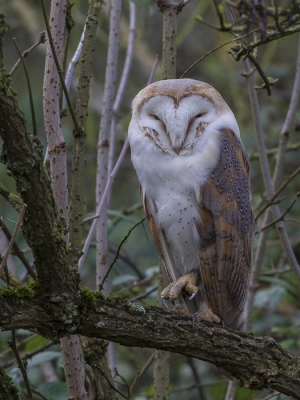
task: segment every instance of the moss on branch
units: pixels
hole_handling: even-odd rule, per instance
[[[63,299],[60,303],[45,301],[41,295],[17,297],[0,290],[0,307],[2,311],[0,318],[0,326],[5,330],[21,328],[35,331],[42,335],[51,339],[56,339],[64,336],[68,333],[74,333],[89,337],[113,341],[125,346],[148,347],[173,352],[200,359],[210,362],[224,369],[240,380],[240,384],[250,389],[260,390],[264,388],[271,388],[300,400],[300,382],[299,377],[300,359],[289,353],[282,348],[270,337],[262,337],[235,331],[210,323],[197,323],[193,330],[191,318],[156,307],[145,307],[115,298],[106,299],[98,293],[85,289],[74,296],[72,307],[68,301]]]

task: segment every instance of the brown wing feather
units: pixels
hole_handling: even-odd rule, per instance
[[[226,326],[235,328],[239,317],[243,310],[249,284],[251,263],[251,244],[254,227],[254,221],[252,212],[249,173],[249,161],[240,140],[229,130],[224,130],[220,138],[220,158],[217,165],[205,185],[201,186],[199,202],[200,208],[200,222],[196,227],[199,234],[199,247],[201,275],[208,300],[213,312],[222,318]]]

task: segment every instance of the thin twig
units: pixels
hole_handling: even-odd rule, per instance
[[[161,57],[158,55],[156,55],[155,61],[152,68],[147,84],[147,85],[151,84],[154,78],[155,73],[159,64]]]
[[[42,393],[35,389],[31,386],[31,388],[32,392],[36,394],[38,396],[45,400],[52,400],[50,399],[42,394]]]
[[[112,0],[111,3],[108,52],[105,75],[105,81],[101,114],[101,118],[97,148],[96,197],[96,202],[97,206],[101,203],[104,197],[104,192],[107,186],[109,180],[108,167],[111,123],[117,76],[118,56],[120,33],[120,27],[122,0]],[[97,245],[96,254],[96,285],[98,286],[107,270],[108,250],[107,216],[108,202],[110,193],[110,189],[106,196],[105,201],[102,206],[103,212],[97,221],[96,230]],[[109,286],[107,281],[103,292],[107,295],[109,294]]]
[[[153,362],[154,361],[155,351],[154,351],[148,359],[140,371],[137,372],[135,378],[130,387],[129,394],[130,392],[130,397],[132,396],[137,385],[140,380],[145,374],[150,366]]]
[[[9,345],[12,349],[16,358],[18,365],[22,374],[27,393],[29,400],[33,400],[33,398],[32,393],[27,374],[26,369],[24,365],[24,363],[21,359],[18,351],[16,345],[16,339],[15,330],[12,330],[12,339],[13,340],[9,341]]]
[[[36,279],[36,274],[35,272],[24,255],[24,254],[17,244],[18,243],[14,242],[12,247],[15,254],[20,260],[23,264],[27,271],[32,277],[34,279]],[[12,237],[7,227],[3,221],[2,216],[0,219],[0,227],[3,231],[8,240],[11,241]]]
[[[83,253],[79,260],[78,267],[79,272],[83,265],[86,256],[96,228],[98,221],[97,219],[99,218],[101,214],[109,193],[114,179],[119,169],[124,158],[129,145],[128,137],[125,142],[119,157],[111,174],[108,180],[102,196],[101,201],[98,206],[95,218],[93,222],[83,248]]]
[[[38,354],[57,343],[59,342],[57,342],[51,341],[53,342],[47,343],[45,344],[40,347],[34,351],[23,354],[22,355],[22,359],[24,360],[31,359],[34,355]],[[7,368],[11,366],[15,363],[15,359],[11,359],[2,364],[2,365],[3,368]],[[20,345],[23,343],[25,343],[25,341],[20,341],[22,342],[18,344]],[[29,338],[32,339],[32,337]],[[37,334],[36,336],[38,336]]]
[[[130,398],[126,396],[122,393],[116,388],[115,387],[110,381],[105,374],[100,368],[100,367],[96,365],[92,366],[94,367],[100,371],[100,372],[108,383],[111,388],[120,395],[127,400],[130,400]]]
[[[25,59],[29,54],[32,50],[33,50],[40,44],[41,44],[45,43],[46,39],[46,34],[44,31],[40,33],[40,36],[38,40],[33,46],[26,50],[22,53],[22,57]],[[21,57],[15,64],[8,75],[12,76],[20,64],[21,62]]]
[[[75,68],[78,63],[79,62],[82,51],[85,33],[86,28],[86,24],[85,23],[83,30],[79,43],[75,52],[69,64],[65,79],[65,82],[67,90],[69,91],[71,84],[71,83]],[[64,94],[63,95],[62,108],[63,110],[66,106],[66,98]]]
[[[298,53],[296,65],[296,72],[292,94],[288,110],[280,135],[280,139],[278,149],[278,154],[276,158],[275,171],[274,169],[273,180],[274,188],[277,189],[279,183],[279,179],[281,175],[282,167],[285,153],[288,148],[287,143],[292,124],[298,104],[300,91],[300,39],[299,37],[298,48]],[[253,307],[255,293],[259,285],[258,281],[260,270],[262,264],[268,237],[268,230],[266,230],[259,235],[255,257],[252,270],[250,286],[247,299],[247,330],[251,330],[251,324],[250,324]],[[270,209],[264,214],[263,226],[267,225],[270,219]]]
[[[294,142],[296,143],[292,143],[286,146],[285,151],[295,151],[299,149],[300,147],[300,142]],[[280,146],[266,150],[267,157],[277,155],[280,151]],[[253,154],[249,154],[249,157],[250,161],[259,160],[259,153],[251,153]],[[275,187],[279,186],[276,183]],[[275,184],[274,180],[274,176],[273,179],[274,184]],[[278,159],[278,155],[276,158]],[[287,132],[289,131],[284,131]],[[282,162],[281,165],[282,167]]]
[[[300,167],[299,167],[280,185],[273,195],[269,198],[265,204],[260,210],[256,212],[255,217],[256,222],[257,220],[266,209],[270,206],[276,204],[274,201],[275,199],[297,174],[300,173]]]
[[[203,391],[201,386],[200,377],[197,370],[194,359],[192,357],[188,357],[187,360],[187,362],[190,367],[192,371],[192,374],[194,378],[195,384],[197,385],[198,393],[198,399],[201,400],[205,400],[205,395]]]
[[[257,145],[260,156],[261,169],[264,182],[268,197],[272,198],[274,194],[274,190],[267,158],[265,151],[265,146],[262,127],[260,116],[260,111],[257,97],[257,93],[254,87],[254,79],[252,74],[248,74],[247,78],[249,95],[250,97],[251,107],[253,118],[256,136]],[[290,264],[299,282],[300,280],[300,267],[296,258],[290,241],[283,222],[276,223],[277,230],[283,246],[285,250]],[[280,217],[280,211],[278,205],[273,205],[272,209],[273,216],[275,220]],[[245,59],[246,73],[250,71],[249,61]]]
[[[182,78],[196,65],[209,55],[227,45],[231,43],[239,40],[248,36],[256,31],[260,30],[258,29],[256,29],[240,37],[235,38],[230,40],[211,50],[195,61],[180,77],[180,79]]]
[[[33,131],[34,136],[37,136],[37,131],[35,113],[33,99],[31,87],[30,80],[26,65],[24,59],[24,58],[17,43],[16,38],[14,38],[12,39],[17,51],[22,63],[26,79],[28,89],[30,104],[31,115],[32,119]]]
[[[147,297],[154,292],[157,291],[158,287],[159,286],[157,286],[153,288],[140,295],[137,296],[130,299],[128,300],[131,302],[135,302],[135,301],[143,299]]]
[[[285,215],[290,211],[298,199],[300,195],[300,192],[298,192],[293,200],[290,205],[281,216],[271,222],[258,231],[254,233],[257,234],[264,231],[265,230],[269,228],[278,222],[282,220],[284,220]]]
[[[128,232],[119,245],[115,256],[112,262],[106,272],[100,284],[99,285],[99,290],[102,291],[104,283],[112,268],[116,262],[118,258],[122,245],[126,242],[132,231],[139,225],[144,222],[145,218],[143,218],[130,228]]]
[[[118,372],[117,368],[114,368],[115,372],[115,376],[114,378],[118,376],[120,377],[123,382],[123,385],[125,385],[127,390],[127,394],[129,398],[130,396],[130,389],[128,384],[124,377]],[[118,384],[121,384],[119,381]]]
[[[268,78],[265,74],[257,60],[251,53],[248,53],[248,57],[249,59],[255,67],[258,72],[263,80],[265,85],[265,87],[267,90],[268,96],[272,95],[271,94],[271,86],[270,82]]]
[[[129,6],[130,13],[129,14],[129,25],[128,42],[125,61],[119,85],[113,106],[113,110],[110,131],[110,143],[108,159],[108,174],[109,176],[112,170],[115,154],[115,145],[116,137],[117,123],[119,118],[118,114],[124,95],[130,72],[134,54],[134,50],[136,35],[136,6],[134,2],[130,1]]]
[[[0,266],[0,277],[2,274],[7,261],[9,255],[13,246],[13,244],[15,240],[20,226],[27,206],[24,202],[23,205],[23,206],[21,211],[17,222],[12,236],[8,247],[4,256],[2,262]]]

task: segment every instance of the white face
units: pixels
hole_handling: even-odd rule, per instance
[[[142,106],[138,116],[138,124],[141,130],[159,147],[165,152],[172,155],[187,154],[192,150],[194,145],[209,124],[217,119],[217,111],[215,105],[200,95],[192,95],[181,99],[178,105],[174,102],[173,98],[167,95],[156,95],[149,100]]]

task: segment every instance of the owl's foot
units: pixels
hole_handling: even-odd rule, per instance
[[[161,293],[162,303],[166,308],[168,308],[164,300],[171,300],[172,303],[175,304],[174,302],[178,297],[181,293],[189,295],[189,300],[193,299],[197,293],[199,289],[196,285],[197,278],[195,274],[190,273],[183,276],[178,279],[174,282],[167,286]]]
[[[195,322],[205,320],[203,321],[213,322],[219,324],[221,323],[224,327],[224,324],[221,318],[215,314],[213,312],[211,308],[207,302],[205,301],[204,300],[201,304],[199,311],[193,315],[192,324],[194,327]]]

